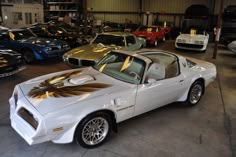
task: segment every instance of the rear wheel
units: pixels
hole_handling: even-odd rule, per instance
[[[154,44],[155,48],[158,44],[158,39],[156,37]]]
[[[96,112],[98,113],[94,113],[88,116],[82,120],[77,129],[75,138],[76,138],[77,143],[79,143],[82,147],[89,148],[93,148],[98,146],[105,142],[111,131],[112,124],[112,120],[108,113],[100,112]]]
[[[203,84],[201,81],[197,81],[195,82],[194,82],[190,88],[188,95],[188,97],[186,101],[185,102],[186,105],[191,106],[196,105],[200,100],[203,94],[204,89]]]
[[[35,57],[32,51],[30,50],[23,50],[23,57],[26,63],[32,63],[35,59]]]

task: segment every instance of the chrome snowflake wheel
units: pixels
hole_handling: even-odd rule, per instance
[[[183,104],[188,106],[192,106],[197,104],[200,100],[202,96],[204,93],[204,82],[200,80],[198,80],[194,82],[191,86],[189,91],[188,96],[186,100]]]
[[[88,145],[95,145],[99,143],[104,140],[104,139],[107,135],[109,130],[109,125],[106,119],[101,117],[96,117],[87,122],[84,127],[82,131],[82,138],[84,142]]]
[[[192,88],[190,92],[190,98],[189,96],[190,99],[189,100],[191,104],[196,104],[200,99],[202,95],[202,91],[203,91],[201,84],[195,84]]]
[[[114,126],[113,121],[115,122],[113,118],[112,120],[112,115],[106,112],[96,112],[89,115],[82,120],[78,126],[76,130],[75,137],[76,142],[80,144],[82,147],[89,148],[93,148],[98,146],[105,142],[107,138],[108,138],[113,127]]]

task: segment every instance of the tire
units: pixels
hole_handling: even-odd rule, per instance
[[[162,42],[165,42],[166,41],[166,37],[164,36],[162,40]]]
[[[158,44],[158,39],[155,39],[154,46],[156,47]]]
[[[23,57],[26,63],[32,63],[35,59],[35,57],[32,51],[30,50],[23,50]]]
[[[84,118],[78,126],[76,131],[75,138],[76,142],[80,144],[82,147],[87,148],[93,148],[98,146],[102,144],[106,141],[110,134],[112,127],[112,120],[109,114],[108,114],[104,112],[99,112],[91,114]],[[100,122],[100,126],[99,124]]]
[[[193,106],[197,104],[200,100],[202,96],[204,91],[204,87],[202,82],[200,81],[195,81],[190,88],[187,99],[184,103],[186,106]]]

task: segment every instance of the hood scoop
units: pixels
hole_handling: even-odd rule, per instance
[[[87,82],[94,81],[95,80],[94,77],[93,77],[89,75],[79,75],[81,76],[74,77],[68,80],[69,83],[75,85],[81,85]]]

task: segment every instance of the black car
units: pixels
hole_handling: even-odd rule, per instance
[[[3,77],[9,76],[19,72],[24,69],[25,69],[23,58],[20,54],[12,50],[8,49],[5,48],[0,45],[0,78]]]
[[[29,29],[35,34],[39,37],[55,39],[59,39],[67,42],[71,48],[74,48],[85,44],[87,42],[80,37],[83,35],[78,33],[80,32],[76,31],[68,30],[59,26],[47,24],[36,24],[31,27],[27,28]]]

